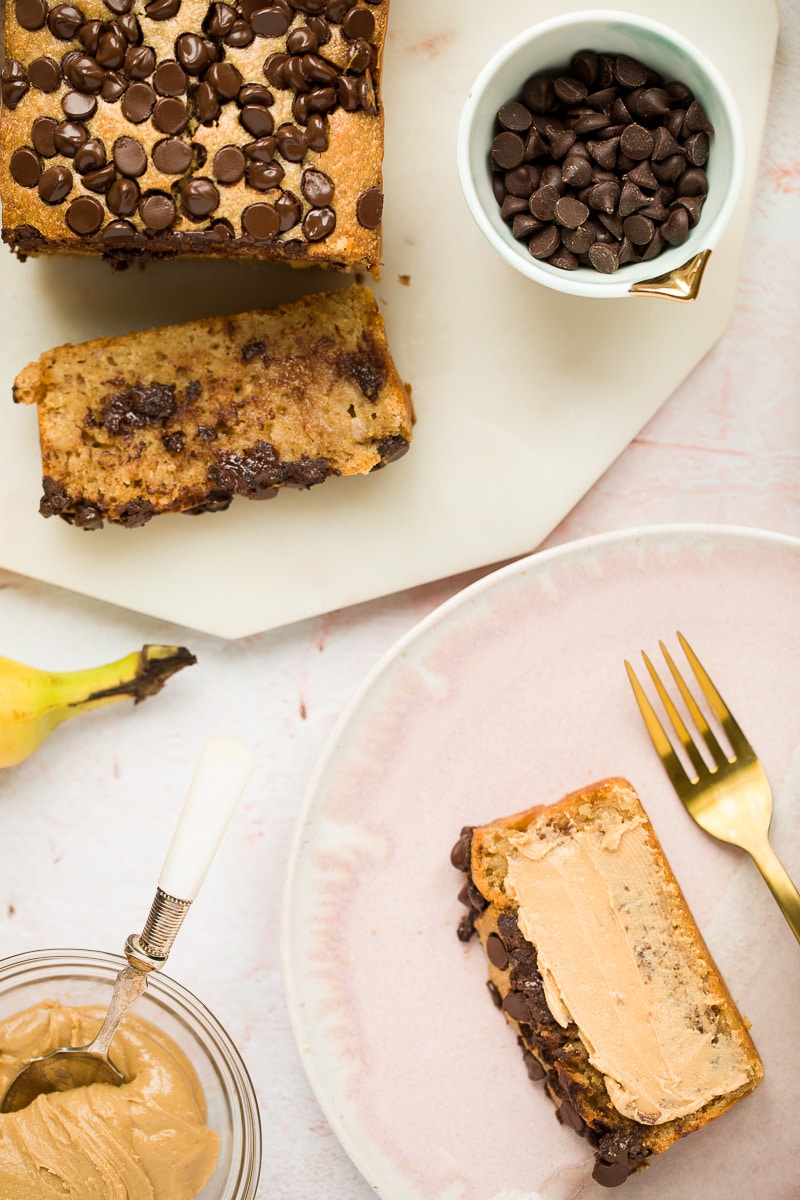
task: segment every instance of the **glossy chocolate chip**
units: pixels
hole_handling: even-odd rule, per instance
[[[103,222],[105,213],[103,205],[93,197],[81,196],[72,201],[67,210],[65,216],[66,223],[71,230],[80,236],[90,236],[99,230]]]
[[[154,72],[156,65],[156,57],[155,52],[150,46],[133,46],[127,50],[124,60],[124,72],[129,79],[139,81],[145,80]]]
[[[274,97],[268,88],[260,84],[248,83],[241,87],[237,96],[237,101],[240,107],[248,105],[254,105],[264,107],[270,107],[274,102]]]
[[[107,193],[106,203],[109,209],[113,214],[121,216],[129,216],[135,214],[140,194],[139,187],[133,179],[126,178],[114,180]]]
[[[209,51],[204,40],[196,34],[190,33],[182,33],[177,39],[175,45],[176,57],[188,75],[197,76],[202,74],[210,64],[211,60]]]
[[[120,74],[115,72],[107,72],[101,91],[102,98],[108,103],[114,103],[123,95],[129,84],[128,80]]]
[[[34,149],[27,147],[18,148],[12,155],[9,164],[9,170],[12,178],[20,187],[31,188],[37,186],[42,170],[41,160]]]
[[[66,4],[59,4],[50,10],[47,19],[47,25],[53,35],[60,40],[69,41],[74,38],[85,21],[84,14],[74,6]]]
[[[290,125],[283,125],[276,132],[276,138],[278,150],[287,161],[294,162],[301,162],[308,148],[302,131]]]
[[[334,183],[327,174],[319,170],[311,169],[303,172],[301,179],[301,192],[305,199],[314,207],[325,207],[330,205],[333,199],[334,191]]]
[[[357,39],[351,43],[348,49],[345,69],[349,72],[360,75],[373,65],[374,56],[371,44],[367,40]]]
[[[118,17],[129,12],[133,5],[134,0],[103,0],[107,8]]]
[[[57,124],[54,131],[54,144],[57,152],[67,157],[72,157],[76,152],[90,137],[87,128],[80,122],[65,121]]]
[[[150,229],[157,232],[167,229],[174,222],[176,215],[176,209],[175,204],[171,197],[164,193],[158,192],[151,192],[141,198],[138,208],[139,214],[144,224]]]
[[[333,209],[328,207],[311,209],[306,215],[302,224],[303,232],[308,241],[315,242],[327,238],[334,231],[336,224],[336,215]]]
[[[149,0],[144,9],[144,13],[150,20],[159,21],[163,21],[171,19],[177,15],[181,6],[181,0]]]
[[[268,38],[281,37],[285,34],[291,23],[291,11],[285,8],[276,6],[265,6],[255,9],[249,16],[250,23],[256,35]]]
[[[275,52],[267,57],[264,62],[263,67],[264,74],[270,84],[276,88],[283,88],[287,86],[283,73],[285,65],[289,62],[290,58],[288,54],[281,52]]]
[[[162,97],[179,97],[185,93],[187,85],[187,77],[185,72],[178,62],[174,60],[164,60],[157,65],[153,78],[153,85],[156,92]]]
[[[319,47],[318,39],[313,30],[306,26],[298,26],[287,35],[286,45],[288,53],[294,55],[315,54]]]
[[[116,141],[113,148],[113,159],[117,168],[123,175],[133,178],[141,176],[147,168],[147,156],[142,143],[135,138],[128,136],[123,136]]]
[[[243,177],[247,163],[245,156],[240,147],[233,145],[226,145],[219,150],[215,156],[213,164],[213,173],[218,182],[228,185],[235,184]]]
[[[25,68],[18,60],[7,60],[0,70],[0,94],[3,104],[12,111],[16,107],[28,91],[30,86]]]
[[[182,175],[186,172],[191,164],[193,155],[191,148],[187,143],[176,138],[169,138],[157,142],[153,148],[152,155],[154,165],[160,171],[166,174]]]
[[[63,166],[53,166],[44,171],[40,177],[38,185],[38,193],[43,202],[49,205],[56,205],[62,203],[72,189],[73,179],[71,171]]]
[[[290,191],[285,191],[279,196],[275,206],[279,216],[281,232],[286,232],[299,223],[302,215],[302,204],[296,195]]]
[[[134,124],[140,124],[149,119],[156,104],[156,95],[153,89],[147,82],[135,82],[125,92],[121,101],[122,111],[127,120]]]
[[[75,90],[84,94],[96,94],[101,90],[105,76],[104,68],[89,55],[77,54],[67,61],[65,56],[62,66],[66,78]]]
[[[219,99],[214,89],[209,83],[203,82],[198,87],[195,93],[193,102],[195,115],[200,123],[208,125],[212,124],[218,116],[220,111]]]
[[[284,177],[284,170],[278,162],[264,162],[254,161],[247,167],[247,181],[250,186],[261,191],[267,191],[279,185]]]
[[[73,162],[74,169],[81,175],[85,175],[106,165],[107,157],[104,144],[100,139],[93,138],[86,141],[75,151]]]
[[[47,158],[52,157],[57,153],[54,136],[58,122],[49,117],[39,117],[34,121],[31,132],[33,146],[40,155]]]
[[[28,75],[31,85],[44,93],[51,93],[57,89],[60,83],[60,73],[59,64],[52,58],[44,56],[32,61],[28,68]]]
[[[16,20],[25,30],[34,31],[43,27],[47,19],[48,9],[45,0],[16,0],[15,9]]]
[[[255,37],[254,31],[248,21],[243,18],[239,18],[235,22],[229,33],[224,38],[225,45],[234,48],[244,48],[251,44]]]
[[[117,28],[104,31],[98,40],[96,50],[94,51],[97,62],[105,69],[116,70],[123,65],[128,47],[127,40],[121,30]],[[85,42],[90,53],[92,53],[91,42]]]
[[[173,135],[181,133],[188,123],[188,112],[185,104],[179,99],[172,97],[158,99],[155,105],[152,116],[153,124],[160,132]]]
[[[98,169],[90,172],[83,176],[83,183],[84,187],[93,192],[101,194],[107,192],[116,179],[116,172],[115,168],[112,164],[108,164]]]
[[[268,136],[274,131],[274,120],[269,110],[260,105],[248,104],[241,109],[239,120],[243,127],[256,139]]]
[[[227,3],[218,2],[212,3],[203,21],[202,28],[207,35],[214,38],[223,38],[232,28],[237,18],[237,12],[235,8]]]
[[[327,126],[324,118],[321,114],[311,113],[308,118],[305,130],[305,139],[309,150],[319,153],[324,152],[328,146]]]
[[[212,64],[206,72],[204,78],[214,89],[221,101],[229,101],[234,99],[242,87],[242,76],[238,69],[228,62],[218,62]]]
[[[185,214],[192,219],[197,220],[204,218],[219,207],[220,199],[219,192],[211,179],[199,177],[191,180],[183,189],[181,193],[181,206]]]
[[[359,224],[368,229],[374,229],[378,227],[381,220],[383,208],[383,194],[379,188],[370,188],[361,193],[357,202],[356,211]]]
[[[242,216],[242,227],[244,232],[248,234],[256,240],[265,241],[275,237],[280,230],[280,219],[276,208],[272,205],[263,202],[251,205],[244,209]]]

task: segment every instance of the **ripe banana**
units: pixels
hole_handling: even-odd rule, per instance
[[[0,768],[9,767],[27,758],[49,735],[55,727],[72,716],[130,697],[137,703],[158,692],[169,677],[182,668],[196,662],[196,657],[183,647],[154,645],[145,645],[142,649],[115,662],[88,669],[57,673],[47,672],[0,656]]]

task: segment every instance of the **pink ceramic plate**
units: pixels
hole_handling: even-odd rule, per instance
[[[800,879],[800,541],[733,528],[671,527],[630,532],[576,543],[517,562],[465,590],[423,621],[373,671],[343,719],[314,775],[300,823],[287,885],[284,925],[284,963],[295,1032],[312,1085],[334,1130],[369,1183],[384,1200],[558,1200],[609,1195],[590,1180],[591,1153],[586,1143],[559,1125],[540,1086],[529,1083],[515,1039],[490,1002],[481,950],[456,940],[461,876],[449,865],[449,851],[463,825],[486,822],[614,773],[625,775],[635,784],[728,984],[751,1025],[767,1071],[763,1086],[724,1118],[678,1145],[625,1186],[628,1197],[691,1200],[786,1200],[797,1195],[797,1063],[800,1052],[800,950],[749,858],[706,837],[683,812],[648,741],[625,676],[622,659],[686,633],[764,761],[775,790],[774,844],[791,872]]]

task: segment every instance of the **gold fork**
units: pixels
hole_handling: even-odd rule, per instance
[[[695,822],[710,835],[748,851],[763,876],[796,938],[800,941],[800,894],[770,844],[769,831],[773,805],[771,788],[766,774],[753,749],[686,639],[678,632],[677,637],[708,704],[718,720],[730,744],[733,757],[729,756],[720,744],[663,642],[659,646],[712,764],[708,765],[647,655],[642,651],[642,656],[674,731],[693,769],[694,778],[686,771],[629,662],[625,660],[627,674],[649,734],[678,796]]]

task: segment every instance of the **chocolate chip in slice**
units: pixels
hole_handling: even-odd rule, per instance
[[[102,225],[105,211],[103,205],[93,197],[81,196],[72,201],[67,210],[65,216],[66,223],[71,230],[80,236],[88,236],[95,233]]]
[[[119,216],[131,216],[136,210],[140,194],[139,187],[133,179],[124,178],[115,180],[108,190],[106,200],[107,206],[112,213]]]
[[[147,82],[135,82],[125,92],[121,101],[122,112],[128,121],[134,124],[141,124],[150,118],[156,103],[156,95],[153,89]]]
[[[138,139],[128,136],[123,136],[116,141],[113,148],[113,157],[116,167],[123,175],[134,178],[141,176],[147,168],[147,155],[142,144]]]
[[[334,192],[334,184],[328,175],[320,170],[311,169],[303,172],[301,180],[301,191],[306,200],[314,207],[325,207],[331,204]]]
[[[9,170],[12,178],[20,186],[26,188],[33,188],[38,184],[42,168],[41,160],[35,150],[29,147],[21,147],[12,154],[9,164]]]
[[[30,87],[27,73],[22,63],[16,60],[7,60],[0,70],[0,94],[3,105],[13,111],[27,93]]]
[[[42,201],[49,205],[56,205],[62,203],[72,189],[73,179],[71,171],[63,166],[53,166],[43,172],[38,182],[38,193]]]
[[[47,158],[53,157],[57,152],[54,139],[55,130],[58,123],[52,117],[39,117],[34,121],[31,132],[33,146],[40,155]]]
[[[346,37],[353,40],[360,39],[368,41],[374,36],[375,28],[375,19],[372,13],[367,9],[353,6],[345,13],[341,23],[342,30]]]
[[[181,175],[185,173],[191,164],[193,155],[190,145],[176,138],[168,138],[157,142],[153,148],[152,155],[153,163],[158,170],[166,174]]]
[[[302,131],[291,125],[283,125],[276,131],[276,138],[278,150],[287,161],[294,162],[301,162],[307,150],[307,144]]]
[[[202,177],[195,177],[183,189],[181,193],[181,205],[184,212],[188,217],[194,220],[199,220],[209,215],[219,207],[220,199],[219,193],[215,185],[210,179]]]
[[[123,75],[115,72],[107,72],[101,91],[102,98],[108,103],[114,103],[123,95],[128,86],[129,82]]]
[[[127,77],[132,80],[139,81],[145,80],[154,72],[156,65],[156,56],[154,50],[148,46],[132,46],[127,49],[124,59],[124,70]]]
[[[174,135],[182,132],[188,122],[188,111],[183,101],[174,97],[166,97],[158,100],[155,105],[152,117],[154,126],[162,133]]]
[[[268,162],[252,161],[247,169],[247,181],[250,186],[260,191],[268,191],[280,185],[284,177],[284,169],[278,162]]]
[[[176,216],[176,205],[170,196],[164,193],[154,191],[143,196],[139,203],[138,210],[143,223],[150,229],[156,232],[164,231],[172,224]]]
[[[240,111],[239,120],[243,127],[256,139],[268,136],[274,131],[274,120],[268,108],[258,104],[246,104]]]
[[[28,70],[28,76],[31,84],[40,91],[44,93],[51,93],[59,87],[61,77],[59,65],[53,58],[43,56],[31,61]]]
[[[263,202],[251,205],[244,209],[242,215],[242,226],[244,231],[256,240],[261,241],[269,240],[277,235],[280,229],[280,219],[276,208],[272,205]]]
[[[75,151],[73,162],[74,169],[81,175],[97,170],[105,165],[107,158],[104,143],[99,139],[94,138],[86,141]]]
[[[315,242],[327,238],[334,231],[336,224],[336,215],[333,209],[329,207],[311,209],[306,215],[302,224],[303,232],[308,241]]]
[[[302,205],[297,196],[292,191],[284,191],[278,198],[275,205],[280,221],[280,232],[286,232],[299,223],[302,215]]]
[[[240,147],[231,144],[222,147],[215,156],[213,164],[213,173],[218,182],[227,185],[236,184],[243,176],[246,168],[246,158]]]
[[[376,229],[381,223],[384,199],[382,191],[377,186],[363,191],[357,201],[356,213],[359,224],[368,229]]]
[[[162,97],[178,97],[185,93],[187,85],[187,77],[185,72],[178,62],[174,60],[164,60],[156,66],[153,78],[153,85],[156,92]]]
[[[46,0],[16,0],[15,9],[16,20],[23,29],[34,31],[42,28],[46,22],[48,11]]]
[[[156,21],[163,21],[171,19],[177,15],[181,6],[181,0],[149,0],[144,9],[145,15],[150,19]]]
[[[59,4],[50,10],[47,19],[47,25],[53,35],[60,40],[69,41],[73,39],[85,21],[85,16],[77,7],[67,4]]]
[[[194,76],[200,76],[209,65],[211,60],[208,48],[204,40],[196,34],[188,32],[180,35],[177,39],[175,45],[176,57],[187,74]]]
[[[116,170],[112,164],[106,164],[106,165],[83,176],[83,183],[84,187],[93,192],[102,194],[108,191],[116,179]]]
[[[86,126],[79,122],[65,121],[57,124],[53,135],[56,151],[66,157],[73,157],[76,152],[90,137]]]

